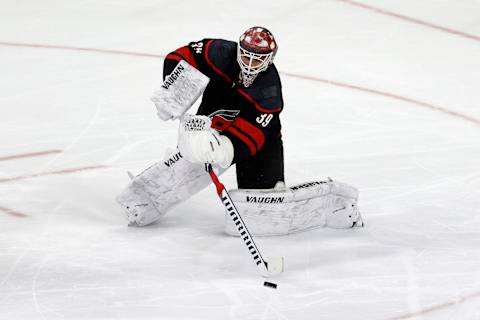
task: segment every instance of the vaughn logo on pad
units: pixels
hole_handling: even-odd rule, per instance
[[[169,87],[175,82],[185,69],[185,68],[182,64],[178,64],[176,68],[174,70],[165,80],[162,86],[163,88],[168,90]]]
[[[283,203],[284,199],[284,197],[277,197],[259,196],[246,196],[246,202],[253,203],[264,203],[268,204],[275,203]]]
[[[315,182],[311,182],[295,186],[289,188],[292,190],[296,190],[300,189],[307,188],[317,185],[325,184],[326,183],[331,181],[313,181]]]
[[[180,152],[178,152],[171,157],[165,161],[164,160],[164,164],[168,167],[169,167],[174,164],[181,158],[183,158],[183,157]]]

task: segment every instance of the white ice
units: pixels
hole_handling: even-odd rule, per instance
[[[479,0],[444,1],[358,0],[365,4],[463,33],[455,34],[337,0],[219,1],[89,0],[67,1],[0,0],[0,103],[0,246],[0,319],[82,319],[93,318],[150,319],[318,319],[378,320],[399,319],[480,320],[480,4]],[[223,234],[223,211],[212,186],[168,214],[160,223],[146,228],[130,228],[113,199],[128,181],[126,169],[137,173],[162,157],[165,149],[176,144],[176,123],[159,121],[149,97],[161,81],[162,58],[4,44],[33,44],[122,51],[162,55],[189,42],[207,37],[220,37],[235,40],[247,26],[262,24],[274,31],[280,47],[276,63],[282,74],[285,108],[282,114],[287,185],[331,176],[359,187],[366,228],[353,230],[319,229],[291,236],[257,239],[266,256],[285,256],[286,272],[275,280],[279,289],[265,288],[240,240]],[[106,167],[55,175],[48,172],[91,166]],[[46,155],[9,159],[5,157],[58,149]],[[222,178],[227,186],[235,188],[235,176],[232,170]],[[37,174],[45,175],[10,181],[4,179]]]

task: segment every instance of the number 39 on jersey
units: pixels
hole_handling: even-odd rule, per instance
[[[272,119],[273,118],[273,114],[263,114],[256,118],[257,123],[261,124],[263,127],[267,127],[269,123]]]

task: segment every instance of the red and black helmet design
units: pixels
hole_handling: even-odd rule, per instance
[[[271,32],[267,28],[257,26],[248,29],[240,36],[237,55],[237,60],[241,70],[240,75],[240,79],[246,87],[250,86],[260,72],[267,70],[268,66],[273,63],[273,59],[278,49],[277,44]]]
[[[260,54],[268,54],[272,52],[275,54],[278,49],[276,42],[272,33],[268,29],[261,27],[256,26],[250,28],[241,35],[239,43],[242,48],[250,52]]]

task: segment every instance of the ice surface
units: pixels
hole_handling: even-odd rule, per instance
[[[32,1],[0,0],[0,213],[0,319],[112,318],[131,319],[441,319],[480,320],[480,41],[361,8],[346,1],[146,1]],[[235,39],[245,29],[254,24],[266,25],[276,34],[280,49],[275,63],[282,73],[285,104],[283,118],[287,185],[329,176],[356,185],[360,190],[360,205],[367,228],[354,230],[320,229],[291,236],[256,240],[267,256],[285,256],[285,274],[270,281],[278,283],[278,290],[265,288],[240,240],[223,235],[223,211],[212,186],[168,214],[161,223],[145,228],[128,228],[113,199],[127,182],[126,169],[137,173],[162,156],[165,149],[174,145],[177,124],[160,122],[148,97],[161,82],[162,59],[154,57],[4,45],[8,43],[49,45],[146,53],[160,56],[192,40],[208,37]],[[472,35],[480,36],[480,3],[474,0],[444,1],[357,0],[362,3]],[[232,169],[222,178],[227,186],[236,186]],[[43,156],[5,157],[51,150]],[[72,172],[51,175],[66,168]]]

